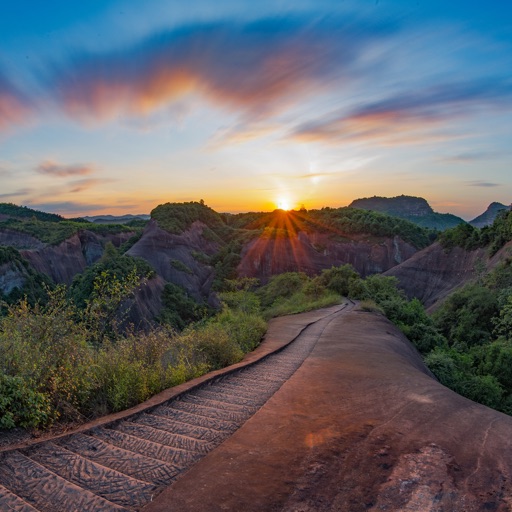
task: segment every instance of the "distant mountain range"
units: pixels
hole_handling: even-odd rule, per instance
[[[145,221],[150,219],[150,214],[126,214],[121,216],[107,215],[85,216],[81,218],[91,222],[98,224],[124,224],[136,220],[141,220]]]

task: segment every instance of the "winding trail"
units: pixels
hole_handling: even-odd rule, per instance
[[[81,428],[79,432],[16,449],[4,450],[0,455],[0,510],[53,512],[72,511],[105,511],[139,510],[150,502],[165,488],[175,481],[201,459],[228,438],[262,407],[296,371],[308,356],[326,328],[334,319],[352,309],[354,304],[346,304],[310,314],[303,323],[298,323],[299,333],[290,339],[290,329],[285,328],[283,340],[269,344],[268,348],[252,356],[255,360],[216,373],[213,377],[200,380],[199,384],[189,383],[184,391],[158,405],[113,421]]]

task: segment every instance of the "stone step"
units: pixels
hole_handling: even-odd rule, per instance
[[[170,484],[180,472],[181,468],[168,463],[126,450],[89,435],[78,433],[59,443],[60,445],[93,461],[120,472],[140,480],[160,486],[165,486]]]
[[[28,453],[30,458],[66,480],[83,488],[112,502],[130,509],[136,509],[142,507],[151,500],[158,488],[153,484],[135,479],[129,476],[92,461],[78,454],[51,442],[47,442]]]
[[[200,426],[206,428],[219,432],[226,432],[233,433],[239,427],[236,423],[208,417],[180,410],[173,407],[172,401],[169,405],[157,407],[153,412],[153,414],[157,414],[171,418],[182,422]]]
[[[203,397],[190,394],[180,396],[180,400],[184,402],[200,405],[203,405],[212,408],[221,408],[236,412],[238,411],[242,412],[246,411],[253,415],[256,411],[258,407],[231,403],[232,402],[226,401],[222,402],[222,401],[210,399]]]
[[[250,411],[234,411],[223,408],[207,406],[199,404],[196,404],[180,400],[172,401],[172,407],[181,411],[188,412],[209,418],[213,418],[225,421],[236,423],[239,425],[245,421],[250,415]]]
[[[181,469],[187,467],[200,458],[200,454],[174,448],[124,433],[117,430],[106,428],[98,428],[91,431],[91,435],[115,446],[171,464]]]
[[[0,511],[13,512],[39,512],[35,508],[30,505],[18,496],[2,486],[0,486]]]
[[[133,420],[134,423],[146,425],[150,426],[154,428],[175,434],[186,436],[207,442],[213,442],[221,436],[220,432],[196,425],[192,425],[188,423],[181,422],[162,415],[157,415],[150,413],[143,413]]]
[[[205,454],[210,450],[210,443],[192,438],[187,436],[171,433],[148,426],[126,421],[124,421],[114,427],[114,429],[143,439],[183,450]]]
[[[116,512],[129,510],[94,494],[68,481],[41,465],[17,451],[6,453],[0,462],[0,480],[4,486],[24,500],[40,512],[61,512],[65,511],[96,512]]]

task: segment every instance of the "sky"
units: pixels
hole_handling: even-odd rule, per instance
[[[268,211],[274,209],[340,207],[359,197],[409,195],[425,197],[436,211],[453,213],[468,220],[483,212],[491,202],[512,203],[512,1],[426,0],[190,0],[88,0],[84,2],[21,0],[1,3],[0,14],[0,200],[69,216],[104,214],[147,213],[161,203],[203,200],[218,212]]]

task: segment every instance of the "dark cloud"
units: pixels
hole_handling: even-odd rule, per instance
[[[37,172],[48,175],[53,176],[62,177],[77,176],[86,175],[90,174],[94,172],[94,168],[92,166],[84,164],[68,165],[64,165],[57,163],[53,161],[45,161],[40,164],[36,167]]]
[[[93,212],[105,208],[105,205],[101,204],[84,204],[79,202],[67,201],[55,201],[53,202],[42,202],[26,204],[31,207],[38,210],[65,215],[74,215],[78,212]]]
[[[501,152],[494,151],[492,152],[473,152],[461,153],[443,158],[442,160],[447,162],[454,163],[468,163],[481,161],[495,159],[501,157],[505,153]]]
[[[189,93],[199,94],[224,107],[261,114],[278,107],[280,103],[291,96],[327,86],[335,78],[350,77],[355,68],[363,65],[360,58],[370,43],[396,31],[392,26],[371,26],[366,23],[335,19],[312,20],[297,18],[268,19],[247,23],[226,21],[208,24],[195,24],[159,34],[123,51],[92,55],[76,55],[65,66],[54,66],[46,82],[49,90],[53,91],[69,113],[82,118],[147,113],[167,105]]]
[[[496,187],[500,186],[500,184],[486,181],[474,180],[476,181],[469,181],[465,183],[470,186],[471,186],[487,188],[490,187]]]
[[[32,192],[31,189],[27,188],[22,188],[12,192],[6,193],[1,193],[0,195],[0,199],[7,199],[19,197],[28,195]]]
[[[20,123],[30,116],[33,108],[31,103],[7,78],[0,69],[0,132]]]
[[[448,84],[427,88],[421,91],[406,92],[363,105],[349,113],[339,113],[311,122],[300,125],[292,132],[292,137],[304,140],[316,140],[330,142],[345,139],[379,140],[388,144],[414,142],[422,142],[430,140],[442,140],[446,135],[435,131],[447,121],[463,117],[480,109],[508,109],[512,108],[512,80],[496,78],[492,80],[482,80]]]

